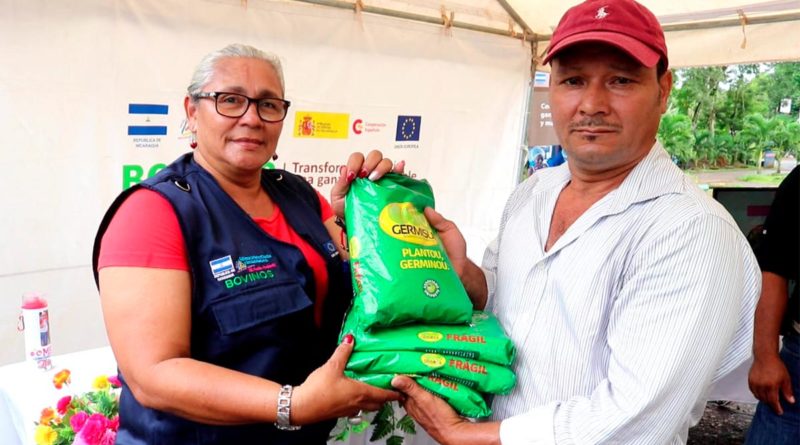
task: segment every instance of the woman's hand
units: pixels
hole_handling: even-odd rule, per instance
[[[292,400],[291,419],[292,424],[303,425],[333,418],[352,416],[357,415],[360,410],[369,411],[377,411],[385,402],[400,400],[401,396],[398,392],[385,390],[345,377],[344,373],[345,367],[353,349],[353,335],[348,335],[325,364],[310,374],[304,383],[294,389]]]
[[[342,170],[340,177],[331,189],[331,205],[334,212],[340,218],[344,218],[344,200],[352,182],[356,177],[363,178],[367,178],[373,181],[377,180],[390,171],[402,174],[405,166],[405,162],[401,161],[394,165],[390,159],[384,157],[380,151],[372,150],[365,158],[363,154],[358,152],[353,153],[349,156],[346,168]]]

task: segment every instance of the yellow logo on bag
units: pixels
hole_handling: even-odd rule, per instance
[[[427,366],[433,368],[439,368],[445,365],[447,362],[446,358],[441,355],[437,354],[426,353],[421,356],[421,362]]]
[[[437,332],[425,331],[426,332],[421,332],[417,335],[420,340],[427,342],[437,342],[443,339],[443,334]]]
[[[379,216],[379,225],[384,232],[395,239],[415,244],[426,246],[434,246],[438,244],[432,229],[428,223],[423,213],[419,212],[412,203],[406,202],[401,203],[391,203],[384,207]]]
[[[356,259],[360,257],[361,247],[361,243],[358,237],[355,235],[349,238],[348,243],[349,255],[351,259]]]

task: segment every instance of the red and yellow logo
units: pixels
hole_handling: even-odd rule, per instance
[[[307,111],[296,111],[295,116],[293,136],[299,138],[316,138],[339,139],[347,139],[349,130],[349,114]]]

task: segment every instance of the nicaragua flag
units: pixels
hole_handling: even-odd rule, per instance
[[[167,134],[166,117],[168,114],[168,105],[160,104],[136,104],[130,103],[128,109],[128,113],[135,124],[128,126],[128,136],[164,136]]]
[[[546,72],[536,71],[534,77],[534,87],[549,87],[549,73]]]

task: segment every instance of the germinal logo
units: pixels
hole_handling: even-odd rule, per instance
[[[235,272],[234,264],[230,255],[223,257],[219,258],[209,261],[210,268],[215,279],[221,281],[232,276]]]
[[[440,291],[440,285],[434,280],[430,279],[423,282],[423,291],[425,295],[431,298],[435,298],[439,295]]]
[[[394,238],[403,241],[425,246],[436,246],[438,243],[433,234],[433,232],[424,215],[416,209],[412,203],[408,202],[402,203],[391,203],[384,207],[379,216],[379,226],[385,233]]]
[[[136,148],[159,148],[161,141],[161,136],[167,136],[167,128],[166,121],[169,109],[168,105],[164,104],[141,104],[129,103],[128,110],[130,124],[127,129],[127,134],[132,137]]]

